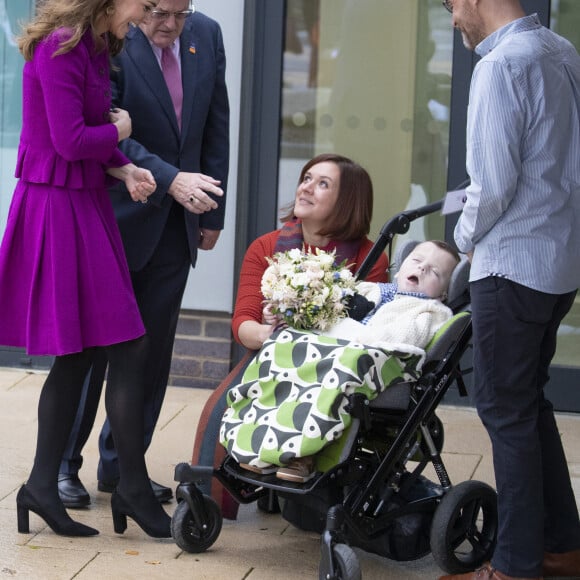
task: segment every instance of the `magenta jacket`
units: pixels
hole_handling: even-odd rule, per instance
[[[109,56],[106,50],[97,51],[91,32],[87,31],[77,46],[64,58],[52,57],[62,41],[71,33],[65,29],[60,29],[39,43],[36,48],[33,60],[26,62],[23,72],[23,117],[28,120],[22,130],[15,175],[25,181],[79,189],[89,185],[93,188],[104,187],[112,183],[103,171],[110,167],[120,167],[130,162],[118,148],[118,133],[116,127],[108,121],[111,102],[111,93],[109,79]]]

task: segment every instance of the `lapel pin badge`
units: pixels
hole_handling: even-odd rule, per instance
[[[195,44],[191,44],[188,50],[192,54],[196,54],[196,48]]]

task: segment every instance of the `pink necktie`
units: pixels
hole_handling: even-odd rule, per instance
[[[161,61],[162,70],[174,107],[179,127],[181,128],[181,118],[183,98],[183,92],[181,74],[177,60],[170,46],[163,49]]]

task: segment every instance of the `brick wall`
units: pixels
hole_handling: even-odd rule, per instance
[[[182,310],[178,324],[174,348],[169,385],[176,386],[215,389],[230,370],[232,351],[231,315],[226,313],[186,310]]]
[[[182,310],[180,315],[175,342],[172,363],[168,385],[176,386],[215,389],[229,372],[232,358],[233,340],[231,333],[231,315],[226,313],[217,313],[204,311]],[[54,357],[30,357],[23,350],[9,347],[0,347],[0,366],[28,369],[49,370]]]

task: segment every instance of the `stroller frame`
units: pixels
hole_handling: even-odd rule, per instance
[[[196,484],[215,477],[240,504],[251,503],[261,498],[272,499],[273,492],[286,501],[304,502],[325,490],[342,490],[343,498],[328,505],[321,538],[320,579],[360,578],[358,559],[349,544],[399,560],[417,559],[431,552],[440,567],[448,573],[460,573],[473,570],[491,557],[495,544],[497,525],[496,492],[487,484],[471,480],[453,486],[442,459],[443,427],[435,412],[447,390],[455,381],[462,396],[467,394],[462,375],[470,371],[460,370],[460,361],[471,340],[471,317],[467,311],[452,318],[450,326],[427,353],[422,375],[416,381],[388,388],[371,402],[362,395],[351,396],[348,404],[354,424],[344,436],[349,438],[337,465],[306,483],[294,483],[281,480],[274,475],[261,475],[245,470],[229,455],[218,468],[180,463],[175,470],[175,480],[179,482],[176,492],[178,506],[172,520],[172,533],[179,546],[190,552],[206,551],[219,536],[222,521],[219,507],[212,499],[204,495]],[[384,225],[376,242],[357,273],[362,280],[378,256],[389,244],[389,255],[394,236],[408,232],[410,222],[440,209],[443,204],[438,202],[398,214]],[[408,516],[425,517],[430,526],[429,541],[423,538],[412,553],[398,554],[391,547],[382,548],[381,539],[392,530],[394,523]],[[381,429],[385,424],[397,431],[385,453],[365,448],[365,436],[373,432],[383,435]],[[441,484],[410,500],[405,500],[430,462]],[[418,464],[410,471],[406,469],[410,461]]]

